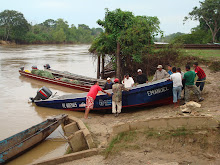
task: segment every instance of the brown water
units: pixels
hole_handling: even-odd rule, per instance
[[[20,76],[18,69],[23,66],[30,71],[32,65],[36,65],[39,69],[43,69],[43,64],[49,63],[52,69],[66,71],[91,77],[96,77],[96,63],[93,57],[88,52],[89,45],[20,45],[18,46],[0,46],[0,115],[0,141],[6,138],[30,127],[43,121],[49,117],[63,113],[73,116],[79,117],[83,117],[83,112],[76,112],[59,110],[47,108],[38,107],[28,102],[28,98],[35,96],[38,89],[43,86],[49,87],[54,94],[56,91],[59,96],[65,93],[70,93],[83,92],[76,90],[58,86]],[[39,145],[8,164],[28,164],[39,161],[62,155],[64,154],[67,147],[67,143],[62,141],[60,133],[62,133],[62,129],[60,128],[50,135],[49,138]]]

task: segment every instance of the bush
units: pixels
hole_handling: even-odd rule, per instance
[[[220,61],[213,61],[210,66],[210,69],[216,72],[219,71],[220,71]]]

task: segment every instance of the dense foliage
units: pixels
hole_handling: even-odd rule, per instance
[[[185,20],[190,19],[204,21],[209,28],[211,32],[212,36],[212,41],[213,43],[216,42],[216,36],[220,28],[220,0],[205,0],[204,2],[200,2],[200,7],[194,7],[192,11],[190,12],[188,17],[185,17]]]
[[[198,20],[200,24],[196,27],[191,29],[191,33],[189,34],[179,33],[181,32],[171,34],[161,39],[158,38],[156,41],[161,41],[171,43],[195,44],[204,44],[211,43],[220,42],[220,0],[205,0],[204,2],[200,2],[200,7],[194,7],[192,12],[190,12],[188,17],[185,17],[184,22],[189,19]]]
[[[12,10],[6,10],[0,13],[0,40],[10,41],[14,41],[17,43],[28,43],[35,44],[40,43],[38,44],[45,43],[91,43],[94,38],[103,31],[102,28],[94,28],[90,29],[87,25],[83,24],[79,24],[77,28],[73,25],[69,26],[67,21],[60,19],[55,20],[51,19],[46,19],[43,23],[32,25],[25,19],[22,13]]]
[[[130,69],[133,62],[141,63],[145,54],[151,53],[153,42],[154,37],[160,33],[161,33],[159,26],[159,21],[157,17],[134,16],[132,12],[127,11],[123,11],[119,9],[112,11],[106,10],[105,16],[104,20],[98,20],[97,23],[105,29],[105,32],[101,33],[93,42],[89,50],[89,51],[98,55],[110,55],[113,61],[116,65],[117,77],[121,76],[122,74],[126,72]]]

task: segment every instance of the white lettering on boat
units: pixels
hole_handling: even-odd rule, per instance
[[[79,103],[79,107],[85,107],[86,105],[83,101],[80,105]]]
[[[147,92],[148,96],[150,96],[158,94],[163,93],[169,90],[167,87],[164,87],[156,89],[148,91]]]
[[[99,103],[99,105],[102,106],[110,106],[112,104],[112,100],[111,99],[105,100],[101,100],[100,98]]]
[[[77,103],[75,102],[71,103],[62,103],[62,106],[64,109],[69,108],[67,109],[77,107]]]

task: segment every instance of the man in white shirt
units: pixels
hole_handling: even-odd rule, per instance
[[[123,78],[122,84],[123,84],[125,88],[129,88],[133,86],[134,85],[134,81],[132,77],[129,77],[129,74],[127,74],[124,76],[124,80]]]
[[[173,74],[171,75],[170,76],[170,80],[173,81],[173,98],[174,108],[177,108],[179,105],[179,100],[181,99],[182,83],[182,77],[180,73],[178,72],[176,72],[176,67],[173,67],[172,70]]]

